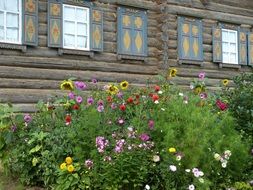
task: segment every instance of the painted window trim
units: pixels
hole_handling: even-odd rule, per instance
[[[19,0],[19,9],[20,11],[18,12],[19,16],[19,20],[18,25],[19,23],[19,33],[18,31],[19,36],[19,40],[16,42],[5,40],[0,40],[0,44],[1,44],[0,48],[16,49],[20,49],[19,47],[23,46],[22,45],[23,31],[24,29],[22,25],[23,13],[23,11],[22,0]],[[6,16],[4,16],[4,30],[6,35],[6,29],[7,25],[6,21]],[[4,12],[4,15],[6,15],[7,10],[0,10]],[[17,12],[10,11],[12,12],[10,13],[14,13],[17,14]],[[23,49],[25,48],[20,48]],[[16,46],[18,47],[15,47]]]
[[[62,33],[63,31],[62,39],[63,45],[62,43],[62,48],[64,49],[75,50],[90,51],[91,47],[90,49],[90,26],[91,28],[90,23],[90,11],[91,11],[89,7],[80,6],[65,4],[66,3],[62,4],[62,10],[63,14],[62,15]],[[88,18],[87,19],[87,23],[86,23],[88,27],[87,32],[87,48],[80,48],[76,47],[77,46],[76,42],[77,43],[76,39],[77,33],[75,33],[75,43],[75,47],[65,46],[64,45],[64,20],[65,22],[64,15],[64,9],[66,6],[70,7],[75,8],[75,12],[77,8],[81,8],[85,10],[87,10],[88,15],[87,13]],[[76,28],[77,21],[76,19],[75,22],[75,26]]]
[[[238,30],[235,30],[223,28],[221,29],[222,35],[221,33],[222,37],[222,63],[224,64],[239,65],[239,56],[238,41]],[[236,52],[235,50],[236,54],[236,62],[224,62],[223,53],[224,49],[223,51],[223,42],[224,42],[223,38],[224,40],[223,35],[223,31],[230,32],[235,32],[236,40],[235,39],[236,45]],[[230,51],[229,53],[231,53]]]
[[[147,11],[146,9],[142,9],[137,7],[132,7],[121,5],[123,6],[119,6],[117,10],[117,56],[118,60],[124,59],[137,60],[141,60],[145,62],[147,61],[148,53],[148,26],[147,19],[148,21]],[[139,13],[140,15],[144,14],[144,29],[142,30],[143,32],[143,49],[144,53],[143,54],[139,54],[127,53],[122,52],[122,46],[121,39],[123,34],[121,32],[123,28],[122,24],[120,23],[123,15],[120,11],[122,10],[120,9],[132,9],[137,11],[141,11],[143,13]],[[131,25],[131,33],[133,33],[133,28]]]

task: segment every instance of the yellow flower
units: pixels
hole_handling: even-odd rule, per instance
[[[225,87],[226,86],[229,84],[229,80],[228,79],[224,79],[223,81],[222,79],[222,83]]]
[[[169,72],[169,77],[175,77],[177,73],[177,69],[170,69]]]
[[[122,90],[126,90],[128,88],[129,84],[127,81],[122,81],[120,84],[120,86]]]
[[[195,88],[194,89],[194,93],[198,95],[199,94],[202,92],[202,88],[199,86]]]
[[[64,80],[61,84],[60,86],[61,90],[71,90],[71,92],[74,88],[73,83],[71,80]]]
[[[110,84],[108,87],[107,92],[112,95],[114,95],[118,93],[119,91],[118,87],[114,86],[116,85]]]
[[[71,164],[72,165],[68,165],[67,168],[68,172],[72,173],[75,169],[73,165]]]
[[[68,165],[72,164],[73,161],[71,157],[66,157],[65,161]]]
[[[171,153],[175,153],[176,151],[176,149],[172,147],[167,150]]]
[[[67,167],[65,162],[61,164],[60,167],[61,170],[65,170],[66,168]]]

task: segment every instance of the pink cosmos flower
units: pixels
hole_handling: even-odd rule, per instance
[[[205,74],[207,73],[203,72],[200,72],[199,75],[199,79],[203,80],[205,78]]]
[[[104,111],[104,106],[103,105],[99,105],[97,108],[97,111],[101,113],[102,112]]]
[[[91,169],[93,166],[93,161],[89,159],[85,161],[85,166],[89,169]]]
[[[90,98],[87,98],[87,103],[88,105],[92,105],[94,103],[94,99],[92,97],[88,97]]]
[[[72,92],[71,91],[68,95],[69,99],[74,99],[75,98],[75,94]]]
[[[141,134],[139,138],[143,141],[148,141],[150,138],[148,134],[144,133],[142,134]]]
[[[87,86],[84,82],[78,81],[77,81],[74,83],[76,88],[79,90],[84,90],[88,87]]]
[[[81,104],[83,100],[81,96],[77,96],[76,98],[76,102],[80,104]]]
[[[31,118],[30,114],[25,114],[24,116],[24,120],[26,123],[30,123],[32,120],[32,116]]]
[[[148,125],[150,130],[153,130],[154,128],[154,121],[153,120],[149,120]]]

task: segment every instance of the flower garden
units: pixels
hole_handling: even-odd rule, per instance
[[[232,90],[228,86],[230,81],[226,80],[221,81],[219,92],[207,92],[205,72],[201,72],[196,80],[191,83],[189,90],[182,90],[170,82],[171,78],[176,77],[177,69],[171,69],[166,77],[158,76],[144,87],[131,86],[127,81],[123,81],[119,84],[108,84],[101,89],[96,79],[86,82],[69,79],[62,82],[59,87],[66,92],[66,96],[57,98],[52,102],[39,102],[37,106],[39,111],[33,114],[20,114],[14,113],[12,108],[2,105],[0,109],[0,158],[2,166],[9,176],[16,177],[26,186],[38,186],[46,189],[63,190],[90,190],[94,189],[109,190],[200,190],[216,190],[229,189],[248,190],[252,189],[253,171],[252,153],[253,109],[253,74],[243,74],[234,79],[235,86]],[[87,89],[92,92],[86,94]]]

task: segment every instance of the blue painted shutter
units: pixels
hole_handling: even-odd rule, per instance
[[[188,61],[191,57],[190,45],[191,37],[191,25],[188,21],[187,23],[183,17],[179,17],[178,20],[178,48],[179,58],[182,59],[188,59]]]
[[[132,54],[135,55],[146,56],[147,54],[147,20],[146,11],[139,11],[133,15],[132,18],[132,22],[133,26],[132,31]]]
[[[103,51],[103,12],[100,10],[94,7],[93,6],[90,10],[90,38],[91,50],[96,51]]]
[[[62,41],[62,4],[60,1],[54,0],[49,0],[48,3],[48,47],[58,47],[58,48],[62,47],[63,42]]]
[[[213,39],[212,45],[213,47],[213,62],[217,62],[221,63],[222,61],[222,56],[223,58],[222,53],[222,31],[221,27],[213,27],[212,31]]]
[[[38,0],[23,0],[23,44],[27,45],[36,46],[38,45]]]
[[[203,59],[203,48],[202,31],[202,21],[198,20],[195,21],[191,23],[190,40],[190,58],[193,60],[197,60],[202,61]]]
[[[243,65],[247,65],[247,33],[239,30],[238,33],[238,58],[239,64]]]
[[[253,66],[253,33],[248,33],[248,65],[249,65]]]

